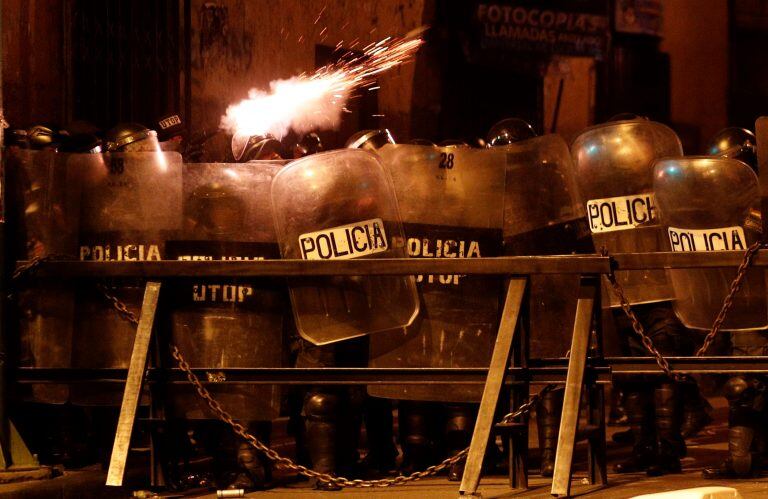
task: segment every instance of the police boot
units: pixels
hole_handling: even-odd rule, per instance
[[[683,410],[681,427],[680,431],[683,438],[687,439],[695,436],[713,420],[710,414],[712,407],[706,399],[701,395],[698,385],[694,380],[690,382],[682,383],[679,386],[681,394]]]
[[[541,452],[541,475],[547,477],[552,477],[554,470],[554,466],[562,407],[564,391],[561,388],[547,393],[542,396],[537,407],[537,421],[539,445]]]
[[[337,441],[339,434],[338,427],[339,409],[340,403],[338,394],[330,392],[312,391],[306,395],[303,412],[305,420],[307,450],[313,470],[323,473],[334,474],[337,470]],[[328,482],[316,481],[315,487],[322,490],[338,490],[341,488]]]
[[[366,469],[380,475],[388,474],[396,469],[397,450],[394,444],[394,429],[392,413],[392,405],[391,400],[366,396],[364,403],[364,413],[368,453],[363,464]]]
[[[765,387],[762,382],[754,378],[748,378],[741,376],[736,376],[729,379],[725,387],[725,395],[729,402],[729,433],[728,446],[729,454],[725,461],[716,467],[703,469],[703,478],[742,478],[751,476],[760,469],[759,457],[754,452],[757,429],[761,422],[761,413],[764,408],[764,395]]]
[[[679,473],[681,469],[680,459],[686,455],[685,443],[680,433],[680,402],[677,396],[676,383],[664,383],[655,389],[654,394],[656,441],[656,457],[652,465],[646,469],[648,476],[657,476],[667,473]]]
[[[448,456],[452,456],[469,446],[471,439],[472,429],[474,425],[474,408],[467,404],[452,404],[445,407],[448,413],[445,429],[445,435],[446,449]],[[453,464],[449,470],[448,475],[449,481],[460,481],[464,472],[465,459]]]
[[[256,489],[263,489],[269,486],[272,480],[271,463],[268,458],[258,451],[247,442],[240,442],[237,451],[237,463],[239,471],[235,479],[230,486],[230,488],[251,490]],[[255,435],[260,440],[268,446],[270,442],[271,426],[271,422],[252,422],[248,426],[249,432]]]
[[[421,470],[432,464],[435,458],[435,451],[430,429],[432,424],[433,408],[430,404],[425,402],[401,401],[399,405],[398,415],[400,438],[403,454],[402,468],[405,473]]]
[[[653,416],[650,393],[646,390],[641,391],[635,390],[625,390],[624,408],[627,416],[627,421],[633,436],[633,447],[632,456],[625,461],[614,465],[615,473],[626,473],[643,471],[653,464],[655,457],[655,447],[653,427]]]

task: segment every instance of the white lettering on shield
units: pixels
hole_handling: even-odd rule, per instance
[[[701,252],[735,250],[746,250],[746,238],[743,228],[738,226],[731,227],[707,229],[687,229],[672,227],[667,228],[672,250],[678,252]]]
[[[348,259],[370,255],[387,251],[388,245],[383,220],[376,218],[355,223],[300,235],[299,243],[302,259],[310,260]]]
[[[587,216],[592,233],[598,233],[632,229],[640,225],[655,225],[656,221],[655,199],[652,193],[591,200],[587,202]]]

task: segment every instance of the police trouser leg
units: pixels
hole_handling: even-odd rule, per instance
[[[447,416],[445,428],[445,446],[448,456],[454,455],[470,445],[477,410],[476,406],[469,404],[450,404],[446,406]],[[450,481],[460,481],[463,474],[465,460],[463,460],[453,465],[450,469],[448,477]]]
[[[313,470],[324,473],[335,473],[337,469],[337,441],[339,437],[338,427],[339,407],[340,403],[338,394],[331,390],[312,389],[306,396],[303,409],[308,453]]]
[[[751,376],[734,376],[727,381],[725,388],[725,394],[729,404],[728,458],[720,466],[705,469],[703,473],[705,478],[740,477],[750,476],[760,469],[759,457],[757,450],[762,446],[759,441],[760,431],[764,420],[765,400],[765,384],[761,379]]]
[[[402,466],[405,471],[414,471],[422,469],[431,464],[435,456],[433,433],[434,425],[434,405],[428,402],[412,401],[400,401],[399,405],[398,414],[400,441],[403,453],[403,459]]]
[[[672,382],[662,382],[654,391],[655,426],[656,434],[656,458],[651,466],[647,468],[648,475],[658,475],[669,472],[679,472],[681,468],[680,459],[686,455],[685,443],[680,433],[680,417],[681,409],[677,392],[677,384]]]
[[[397,451],[394,444],[392,408],[392,402],[388,399],[366,396],[363,403],[368,450],[367,465],[379,472],[384,473],[395,469],[396,463]]]
[[[266,487],[271,481],[272,477],[271,468],[271,463],[269,459],[247,442],[240,441],[237,452],[237,462],[240,472],[236,480],[233,484],[234,488],[238,488],[249,489]],[[254,435],[267,445],[269,445],[270,441],[272,425],[270,421],[251,421],[247,426],[248,431]]]
[[[633,383],[625,385],[625,395],[624,406],[630,431],[634,439],[632,456],[624,462],[616,464],[614,468],[617,473],[635,472],[644,470],[653,463],[655,447],[653,425],[653,416],[652,393],[648,386],[642,383]]]
[[[549,477],[553,476],[555,458],[558,440],[558,432],[562,410],[564,391],[563,389],[557,389],[546,393],[542,396],[537,408],[537,423],[539,443],[541,454],[541,472],[542,476]]]

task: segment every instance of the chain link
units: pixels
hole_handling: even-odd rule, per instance
[[[645,333],[645,329],[632,309],[621,285],[617,279],[612,264],[610,271],[606,276],[615,294],[619,299],[621,307],[624,313],[630,320],[633,330],[640,338],[644,347],[654,358],[658,366],[671,378],[676,381],[686,381],[687,377],[678,373],[673,372],[668,362],[654,344],[651,338]],[[756,242],[747,249],[737,271],[736,276],[732,282],[729,291],[717,316],[700,349],[696,352],[696,356],[702,356],[712,344],[733,305],[733,301],[741,286],[755,254],[762,246],[761,242]],[[601,250],[601,256],[610,256],[604,246]]]
[[[746,251],[742,261],[738,268],[736,276],[731,284],[729,292],[723,303],[722,307],[714,321],[711,330],[707,335],[700,349],[696,352],[696,356],[703,356],[710,347],[733,305],[733,299],[740,290],[747,272],[757,251],[761,248],[762,243],[758,241],[751,245]]]
[[[465,459],[469,451],[468,447],[437,464],[420,471],[394,477],[374,480],[350,479],[316,471],[297,463],[273,450],[253,435],[219,404],[206,388],[185,359],[176,345],[171,345],[172,355],[181,371],[185,374],[197,393],[220,420],[229,425],[235,434],[239,436],[257,450],[261,452],[278,467],[296,472],[309,478],[313,478],[337,487],[348,488],[381,488],[400,485],[432,476]],[[119,298],[109,292],[105,285],[99,283],[98,288],[112,305],[116,312],[134,325],[138,325],[138,319]],[[501,422],[506,422],[529,412],[535,407],[542,395],[556,388],[558,385],[551,384],[546,386],[540,393],[533,396],[515,411],[504,416]]]
[[[538,393],[532,396],[524,403],[519,406],[518,409],[505,415],[500,422],[503,424],[507,424],[512,422],[512,420],[521,416],[529,413],[536,405],[545,394],[557,388],[558,384],[548,384]]]

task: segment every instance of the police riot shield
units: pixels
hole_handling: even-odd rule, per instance
[[[733,159],[706,157],[686,157],[656,161],[653,187],[661,222],[668,236],[667,249],[677,252],[707,252],[729,250],[745,251],[749,246],[760,239],[761,227],[759,186],[757,176],[747,164]],[[709,330],[730,290],[735,273],[733,268],[712,269],[668,269],[675,295],[674,310],[685,327]],[[722,326],[722,330],[739,331],[759,330],[768,327],[768,314],[763,270],[749,269],[740,290],[733,299],[733,306]]]
[[[76,250],[77,213],[72,204],[79,184],[68,180],[67,155],[57,154],[51,150],[36,151],[9,147],[5,153],[7,209],[7,218],[9,253],[14,259],[30,259],[50,256],[75,258]],[[73,289],[70,283],[48,281],[40,284],[29,282],[18,292],[19,365],[25,367],[62,368],[71,367],[72,326],[74,303]],[[50,403],[65,403],[69,397],[69,388],[64,385],[45,384],[31,386],[31,400]]]
[[[171,337],[192,367],[211,369],[210,380],[216,380],[216,368],[282,367],[285,355],[283,334],[288,310],[287,290],[283,280],[250,278],[231,279],[211,278],[182,280],[174,284],[170,293]],[[258,260],[279,258],[270,200],[270,187],[274,176],[285,162],[254,161],[248,163],[226,164],[185,164],[183,190],[184,225],[179,239],[167,242],[166,254],[169,259],[193,261],[234,260]],[[209,391],[239,420],[272,420],[280,414],[280,389],[274,385],[227,385],[220,387],[209,385]],[[191,387],[174,387],[171,409],[187,418],[210,418],[214,417],[205,403]]]
[[[274,177],[271,195],[276,229],[282,257],[287,259],[320,260],[362,258],[401,258],[406,256],[405,239],[391,179],[387,171],[373,154],[360,150],[345,149],[312,155],[290,163]],[[409,325],[418,314],[418,302],[413,278],[404,276],[337,276],[329,277],[290,279],[289,286],[297,328],[301,336],[312,343],[320,345]]]
[[[83,260],[109,262],[126,261],[153,261],[167,259],[166,242],[177,237],[182,221],[182,159],[177,152],[127,152],[106,154],[100,162],[80,160],[80,164],[71,165],[78,169],[82,192],[80,202],[79,258]],[[129,364],[136,328],[116,311],[114,307],[95,286],[80,286],[76,300],[75,323],[77,334],[73,343],[73,366],[79,368],[125,368]],[[105,283],[104,288],[138,316],[143,299],[144,281],[123,279]],[[120,404],[120,391],[78,385],[72,388],[73,402],[85,404]]]
[[[577,253],[589,253],[593,251],[567,145],[559,135],[547,135],[512,143],[499,148],[506,153],[506,191],[504,203],[504,255],[559,255]],[[529,310],[530,332],[529,336],[530,354],[535,358],[564,356],[570,346],[579,288],[579,275],[540,274],[529,276],[530,301]]]
[[[402,216],[409,256],[417,258],[466,258],[501,256],[504,183],[504,154],[497,150],[430,146],[387,144],[378,151],[382,161],[390,170]],[[421,313],[411,326],[373,335],[370,340],[370,365],[374,367],[488,367],[497,331],[503,278],[499,276],[443,275],[417,275],[416,279]],[[456,385],[368,385],[368,393],[385,398],[455,402],[478,401],[482,394],[482,386]]]
[[[577,179],[594,245],[599,252],[603,247],[612,253],[661,251],[665,246],[665,235],[658,222],[652,188],[653,161],[663,157],[678,157],[682,155],[682,147],[676,134],[665,125],[642,119],[609,122],[590,128],[580,134],[573,143],[571,149]],[[674,295],[664,270],[620,271],[615,274],[631,303],[636,304],[659,302],[673,299]],[[619,300],[607,286],[604,278],[604,306],[619,307]]]

